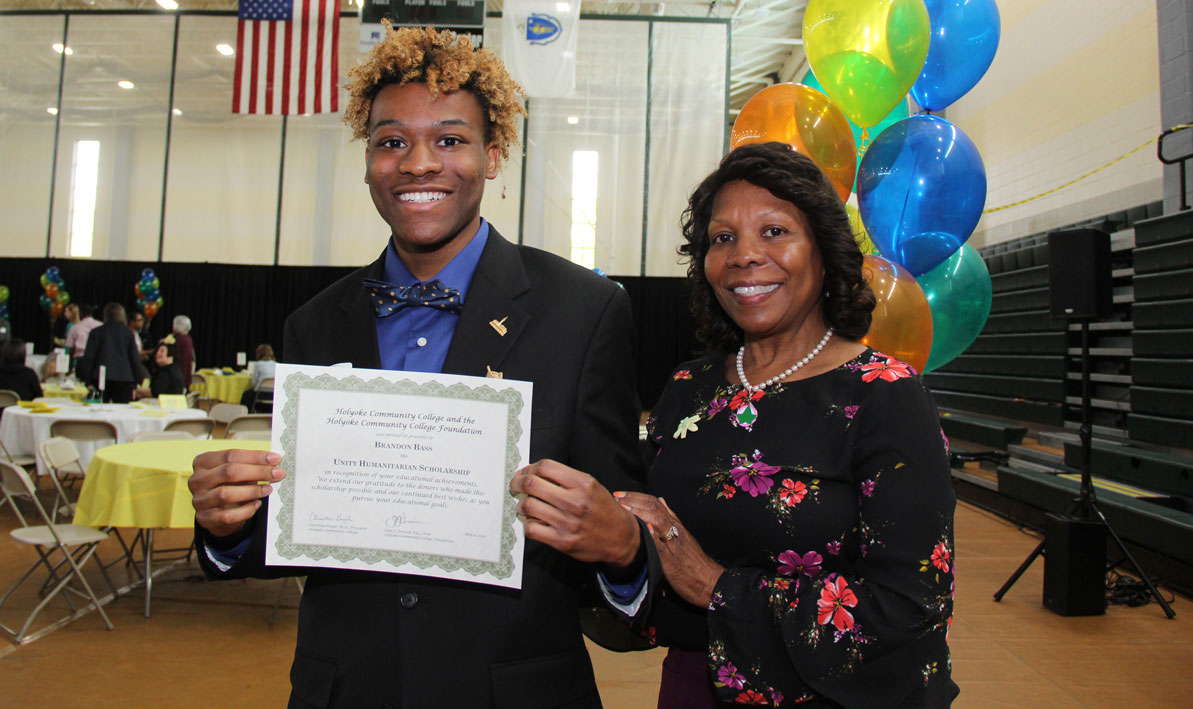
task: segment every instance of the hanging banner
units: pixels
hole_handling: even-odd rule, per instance
[[[580,7],[580,0],[506,0],[502,9],[502,33],[503,59],[511,75],[523,88],[529,97],[565,97],[574,93]]]
[[[483,32],[485,17],[485,0],[364,0],[361,12],[360,52],[367,52],[384,38],[384,28],[381,24],[382,19],[388,17],[394,27],[412,26],[417,27],[430,26],[451,31],[468,36],[475,48],[483,46]]]

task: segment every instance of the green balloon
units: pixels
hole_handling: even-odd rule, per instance
[[[984,262],[977,250],[968,244],[965,244],[940,265],[916,278],[928,300],[933,320],[933,336],[929,359],[923,371],[929,372],[947,363],[965,351],[981,332],[990,312],[992,295],[991,279]]]
[[[60,290],[55,301],[65,306],[70,302],[70,296],[68,292],[64,290]]]
[[[905,96],[895,108],[874,126],[864,129],[846,117],[853,133],[857,150],[857,163],[858,169],[867,148],[879,134],[889,126],[909,116],[910,112],[908,100]],[[809,69],[799,83],[827,94],[812,70]],[[856,174],[852,191],[856,192]]]
[[[160,281],[158,277],[154,277],[152,280],[151,285],[153,289],[158,289],[160,286]]]
[[[47,274],[43,273],[40,277],[39,282],[43,288],[50,283],[50,281]]]
[[[0,285],[0,303],[6,302],[8,299],[10,294],[8,286],[4,285]]]

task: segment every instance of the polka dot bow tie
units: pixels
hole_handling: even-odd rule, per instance
[[[463,307],[459,291],[451,288],[447,288],[437,279],[424,284],[417,284],[410,286],[400,286],[382,281],[364,278],[364,286],[369,290],[377,318],[387,317],[406,307],[424,306],[459,314]]]

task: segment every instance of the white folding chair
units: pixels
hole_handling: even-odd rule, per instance
[[[172,421],[165,426],[163,430],[169,432],[180,431],[188,433],[192,438],[199,439],[210,439],[216,421],[208,417],[201,419],[183,419]]]
[[[247,430],[242,430],[233,432],[226,437],[227,439],[248,440],[269,441],[273,438],[271,431]]]
[[[220,402],[212,406],[208,413],[209,418],[225,426],[224,437],[228,436],[227,435],[226,427],[233,419],[239,416],[246,415],[248,411],[247,407],[239,404],[232,404]]]
[[[30,468],[36,465],[36,458],[32,456],[27,456],[23,455],[17,456],[12,455],[2,441],[0,441],[0,462],[7,462],[25,468]]]
[[[32,498],[37,512],[44,524],[36,526],[23,526],[10,532],[11,537],[16,543],[34,547],[40,558],[12,584],[0,599],[0,610],[17,589],[41,566],[51,569],[51,576],[46,593],[17,630],[0,622],[0,629],[18,645],[34,640],[86,613],[91,606],[79,608],[71,598],[71,594],[90,601],[110,631],[114,627],[81,569],[94,555],[99,544],[107,537],[107,533],[83,526],[70,524],[54,524],[34,494],[35,490],[32,480],[24,469],[7,463],[0,463],[6,473],[22,485],[26,494]],[[40,612],[63,591],[62,597],[70,607],[71,615],[33,632],[28,631]],[[95,557],[96,564],[115,597],[115,588],[99,558]],[[72,582],[76,582],[83,589],[75,588]]]
[[[136,432],[129,436],[128,442],[132,443],[137,442],[172,440],[194,440],[193,436],[185,431],[177,430],[179,431],[142,431]]]
[[[75,445],[70,439],[58,436],[42,440],[38,444],[38,453],[54,481],[56,496],[53,506],[52,521],[56,522],[57,516],[60,510],[69,516],[73,516],[75,505],[67,496],[65,490],[74,483],[82,480],[85,475],[85,471],[81,463],[81,457]]]
[[[208,395],[207,382],[204,375],[197,373],[192,373],[191,378],[191,387],[198,385],[199,391],[193,391],[188,393],[188,403],[191,402],[190,395],[195,394],[194,403],[189,404],[193,407],[206,410],[210,410],[217,401]]]
[[[272,414],[247,414],[233,418],[227,425],[225,433],[225,438],[232,438],[234,434],[253,431],[258,432],[270,432],[272,423]]]
[[[13,510],[22,526],[29,526],[17,503],[18,499],[32,501],[33,496],[29,495],[17,476],[10,472],[10,468],[23,466],[15,466],[5,461],[0,461],[0,493],[3,497],[0,501],[0,507],[7,503]]]
[[[17,404],[20,399],[20,397],[15,391],[4,389],[0,389],[0,409]]]

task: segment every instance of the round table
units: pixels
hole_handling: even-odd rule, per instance
[[[43,384],[43,395],[47,398],[68,398],[81,403],[86,397],[88,388],[78,385],[72,388],[67,388],[52,384]]]
[[[38,472],[42,475],[48,473],[36,451],[39,442],[50,437],[50,429],[53,421],[61,419],[87,419],[108,421],[115,426],[118,436],[116,443],[124,442],[136,431],[162,431],[169,422],[182,419],[206,418],[206,413],[197,409],[180,409],[164,410],[142,406],[119,404],[96,404],[92,405],[64,405],[49,413],[35,413],[35,409],[12,406],[7,408],[0,420],[0,438],[12,456],[37,456]],[[80,463],[85,469],[97,448],[94,442],[74,442],[81,456]]]
[[[251,388],[252,382],[251,376],[246,373],[228,374],[216,374],[211,370],[202,371],[198,374],[202,374],[206,382],[206,386],[192,382],[191,390],[197,392],[202,396],[209,397],[225,403],[239,404],[244,392]]]

